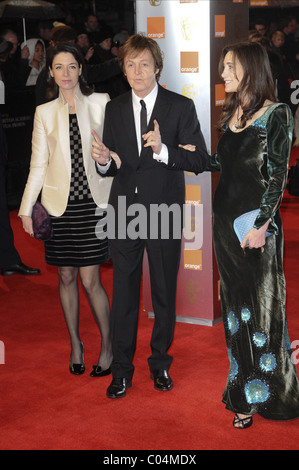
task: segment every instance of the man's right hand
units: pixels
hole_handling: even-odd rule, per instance
[[[106,165],[109,161],[111,156],[113,158],[116,164],[117,168],[118,169],[119,169],[121,165],[121,161],[118,155],[114,152],[109,150],[104,144],[98,135],[94,130],[91,130],[92,134],[94,138],[94,140],[92,143],[92,150],[91,154],[93,159],[99,164],[102,165]]]
[[[110,152],[109,150],[104,144],[101,140],[97,133],[93,130],[92,129],[92,134],[94,138],[94,140],[92,143],[92,150],[91,154],[93,159],[100,165],[104,165],[108,163],[110,159]]]

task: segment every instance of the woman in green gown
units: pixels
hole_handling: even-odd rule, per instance
[[[287,105],[276,102],[275,88],[267,55],[263,47],[256,43],[243,43],[227,47],[223,52],[220,64],[221,75],[225,83],[226,96],[221,122],[223,133],[219,141],[216,154],[211,157],[209,171],[220,171],[220,177],[213,201],[214,245],[220,276],[222,311],[230,368],[223,398],[227,408],[235,414],[233,425],[242,430],[252,425],[252,416],[257,413],[265,418],[273,420],[289,420],[299,417],[299,384],[287,328],[285,303],[286,299],[286,289],[283,268],[283,233],[279,209],[286,183],[292,138],[293,118]],[[246,212],[259,209],[253,228],[249,230],[240,244],[233,227],[234,219]],[[266,237],[266,231],[272,235]]]

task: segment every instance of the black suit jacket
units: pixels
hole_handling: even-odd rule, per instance
[[[170,205],[174,203],[183,204],[185,196],[184,170],[196,173],[204,171],[206,167],[208,155],[193,101],[183,96],[165,89],[159,85],[157,98],[148,127],[148,131],[154,129],[154,120],[158,121],[162,142],[168,147],[169,157],[168,166],[154,160],[152,148],[144,148],[139,157],[135,127],[131,91],[122,95],[107,103],[104,124],[103,141],[106,146],[118,154],[122,163],[118,171],[113,161],[106,176],[114,176],[109,203],[116,209],[119,196],[126,196],[127,206],[133,202],[136,187],[138,192],[138,202],[147,207],[151,204],[165,204]],[[196,151],[192,152],[179,148],[178,144],[192,144],[196,146]]]

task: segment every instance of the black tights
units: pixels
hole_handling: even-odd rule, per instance
[[[74,267],[58,267],[59,285],[59,291],[60,299],[70,337],[71,347],[71,351],[70,364],[79,363],[83,363],[81,340],[79,332],[79,303],[78,280],[78,273],[80,276],[81,282],[86,294],[93,314],[101,334],[101,349],[97,364],[105,370],[109,367],[112,361],[112,352],[110,332],[110,311],[109,300],[100,280],[100,269],[98,265],[78,268]]]

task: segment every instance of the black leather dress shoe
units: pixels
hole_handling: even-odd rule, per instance
[[[40,270],[38,269],[32,268],[27,266],[21,262],[8,267],[6,267],[1,269],[1,273],[3,276],[8,275],[16,274],[29,275],[35,275],[40,274]]]
[[[121,398],[126,396],[126,389],[130,388],[132,386],[132,382],[130,379],[122,378],[113,378],[113,379],[110,385],[107,390],[106,395],[109,398]]]
[[[168,391],[172,389],[173,387],[173,382],[171,378],[168,374],[168,370],[164,369],[159,369],[161,370],[152,370],[150,375],[151,377],[154,381],[154,388],[160,391]]]
[[[111,367],[105,370],[102,369],[101,366],[93,366],[93,370],[90,374],[91,377],[101,377],[109,375],[111,372]]]

